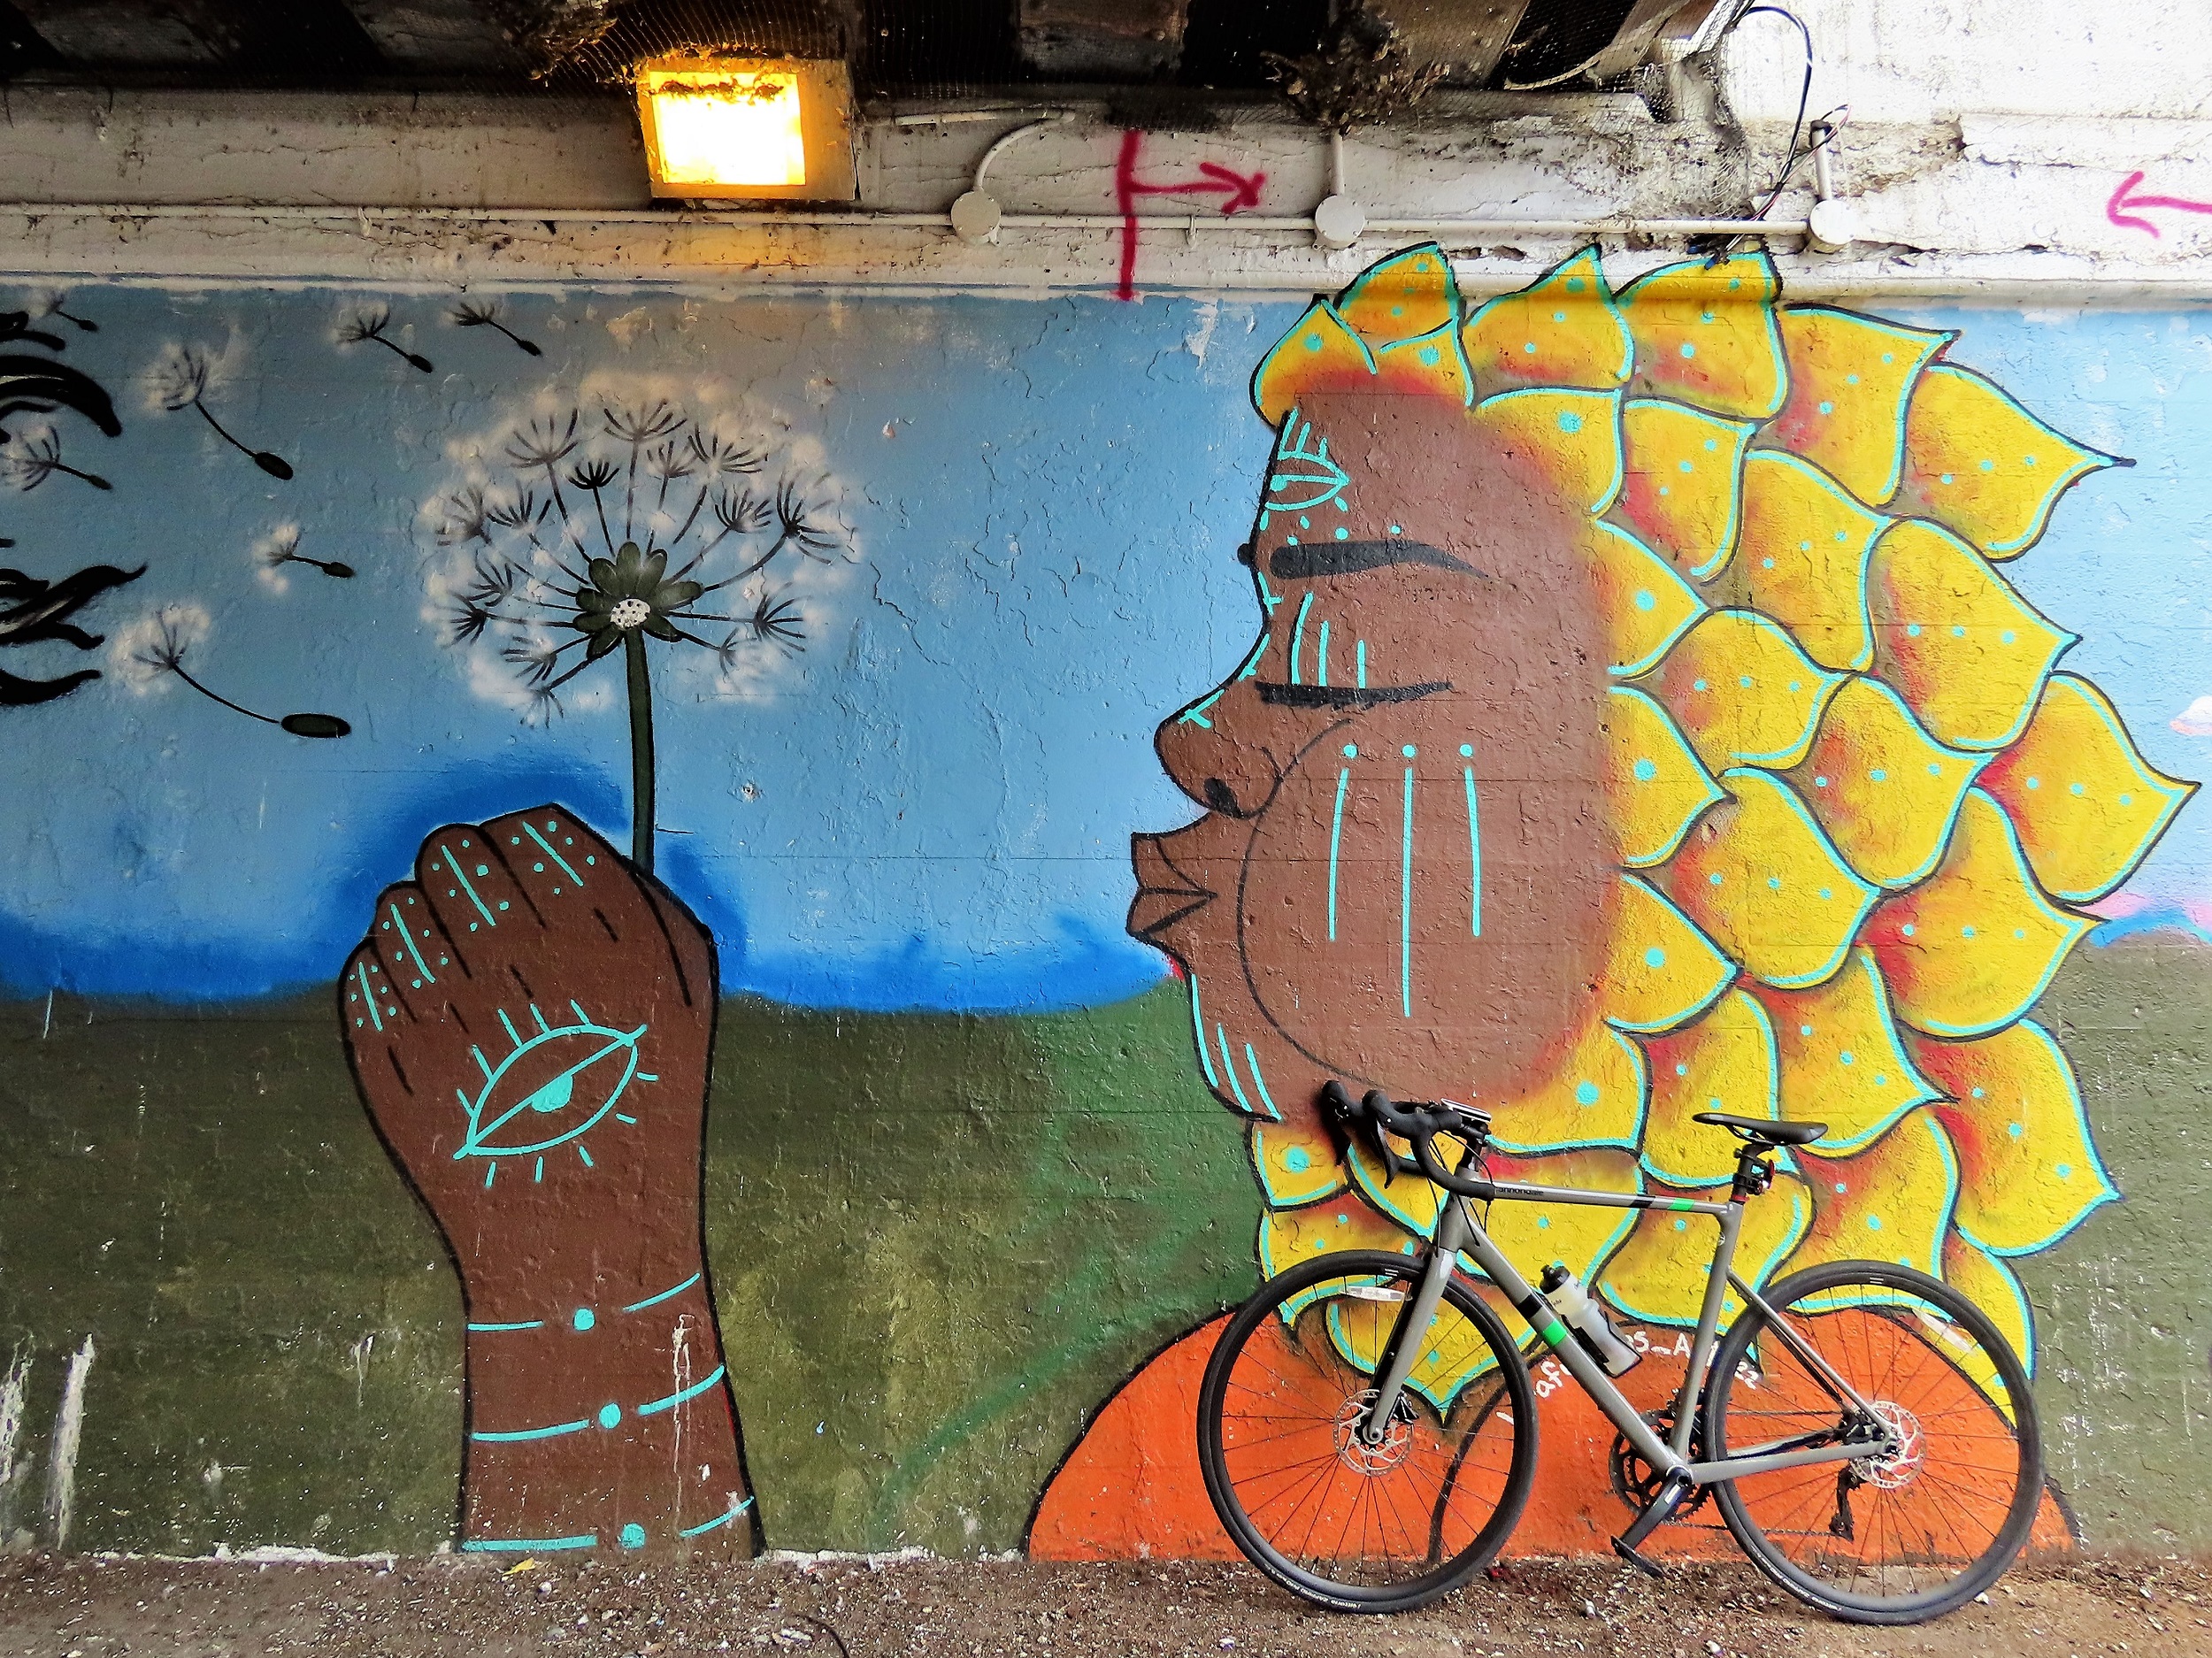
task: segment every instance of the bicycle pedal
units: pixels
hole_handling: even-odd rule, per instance
[[[1644,1554],[1617,1535],[1611,1541],[1615,1553],[1642,1574],[1655,1578],[1663,1578],[1668,1575],[1667,1570],[1663,1565]]]

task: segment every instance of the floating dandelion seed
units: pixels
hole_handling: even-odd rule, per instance
[[[293,468],[280,457],[270,451],[252,449],[230,433],[204,404],[212,364],[205,352],[197,348],[172,347],[149,376],[156,399],[164,411],[175,412],[189,407],[196,411],[218,436],[253,461],[264,472],[282,480],[294,477]]]
[[[390,351],[420,372],[426,373],[434,372],[434,364],[426,357],[405,349],[384,335],[392,318],[388,305],[359,310],[340,326],[337,337],[341,344],[373,342]]]
[[[807,641],[802,607],[787,586],[764,586],[795,556],[826,564],[851,554],[851,538],[828,478],[790,473],[764,493],[736,481],[763,472],[771,459],[767,445],[726,438],[663,398],[602,403],[595,423],[573,408],[536,416],[509,431],[496,449],[511,473],[510,484],[469,482],[437,503],[431,513],[438,541],[456,552],[434,585],[452,646],[482,649],[520,687],[527,720],[549,719],[562,711],[560,694],[592,664],[621,654],[631,731],[634,806],[633,857],[652,868],[655,744],[648,640],[704,650],[726,677],[769,656],[795,655]]]
[[[490,303],[463,300],[457,303],[449,319],[458,327],[488,326],[507,338],[526,354],[534,357],[541,355],[541,348],[534,342],[515,334],[498,319],[497,308]]]
[[[119,644],[126,646],[124,656],[143,682],[173,676],[210,700],[256,721],[276,725],[292,734],[306,738],[335,739],[349,734],[349,723],[334,715],[303,712],[278,717],[265,716],[228,699],[206,686],[183,665],[190,650],[205,638],[209,627],[205,612],[195,607],[174,605],[162,607],[133,628]]]
[[[55,473],[68,475],[104,492],[113,487],[105,478],[68,465],[62,460],[59,434],[50,427],[27,434],[0,454],[0,470],[15,487],[27,493],[38,487]]]
[[[51,295],[44,300],[44,311],[46,315],[58,318],[72,324],[83,333],[97,333],[100,326],[91,319],[75,315],[64,309],[66,295]]]
[[[327,576],[338,579],[350,579],[357,573],[351,566],[342,562],[318,559],[297,552],[300,533],[296,526],[288,526],[274,534],[266,544],[257,549],[257,557],[265,568],[273,571],[291,563],[316,568]]]

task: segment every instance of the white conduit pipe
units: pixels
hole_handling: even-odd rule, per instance
[[[324,223],[496,222],[636,225],[670,229],[772,229],[783,226],[824,228],[950,228],[950,214],[871,210],[680,211],[505,206],[490,208],[17,202],[0,202],[0,213],[24,218],[250,220]],[[1369,238],[1419,235],[1463,241],[1611,236],[1672,239],[1711,235],[1805,236],[1809,227],[1803,219],[1762,219],[1744,218],[1502,219],[1455,218],[1373,220],[1365,226]],[[1314,233],[1311,216],[1151,214],[1136,215],[1140,225],[1196,234]],[[1048,230],[1118,230],[1125,224],[1121,214],[1007,213],[1000,220],[1005,226]]]

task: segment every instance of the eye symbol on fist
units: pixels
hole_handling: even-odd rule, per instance
[[[580,1138],[610,1115],[626,1125],[637,1119],[615,1109],[632,1083],[657,1081],[657,1076],[639,1071],[637,1044],[649,1028],[645,1024],[628,1031],[595,1022],[573,1000],[574,1023],[552,1027],[534,1003],[528,1009],[538,1032],[526,1040],[503,1009],[499,1017],[515,1048],[495,1066],[474,1046],[470,1050],[486,1080],[473,1100],[463,1089],[455,1091],[470,1120],[466,1137],[452,1155],[457,1161],[474,1155],[490,1160],[485,1182],[488,1188],[496,1176],[499,1157],[536,1155],[571,1141],[588,1169],[594,1161]],[[543,1159],[538,1156],[535,1178],[542,1178]]]

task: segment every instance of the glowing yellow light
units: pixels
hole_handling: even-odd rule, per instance
[[[788,70],[735,70],[647,71],[641,88],[651,118],[649,131],[656,184],[730,188],[786,188],[803,185],[808,180],[799,77]]]

